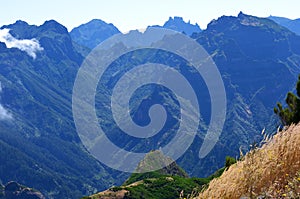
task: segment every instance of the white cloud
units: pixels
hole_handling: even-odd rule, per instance
[[[36,58],[36,52],[40,51],[44,50],[43,49],[40,45],[37,39],[34,38],[29,40],[30,39],[27,39],[19,40],[13,37],[9,32],[11,30],[7,29],[1,29],[0,32],[0,42],[4,42],[8,48],[17,48],[25,52],[34,59]]]
[[[4,108],[2,104],[0,104],[0,120],[3,120],[12,119],[12,115],[11,112],[10,114],[8,110]],[[2,92],[2,88],[1,83],[0,81],[0,93]]]
[[[12,119],[12,115],[0,104],[0,120],[3,120]]]

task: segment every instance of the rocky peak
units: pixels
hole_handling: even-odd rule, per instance
[[[170,17],[169,16],[169,20],[161,27],[166,28],[173,30],[186,33],[188,35],[192,35],[193,33],[197,33],[201,32],[201,30],[198,24],[191,24],[190,21],[186,22],[184,21],[182,17],[175,16],[174,18]]]

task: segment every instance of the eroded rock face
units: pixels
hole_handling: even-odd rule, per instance
[[[45,197],[38,191],[31,188],[26,187],[17,183],[18,182],[11,181],[13,182],[10,182],[5,185],[3,193],[4,199],[45,199]]]

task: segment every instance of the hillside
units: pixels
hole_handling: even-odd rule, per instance
[[[18,47],[11,47],[9,41],[0,42],[0,72],[1,94],[0,145],[0,181],[4,184],[10,181],[15,181],[40,190],[48,198],[76,198],[99,189],[104,189],[109,186],[112,180],[107,171],[91,156],[84,149],[76,132],[71,109],[71,96],[74,78],[83,58],[76,50],[66,27],[51,19],[40,26],[30,25],[20,20],[13,24],[1,27],[0,31],[5,33],[14,41],[32,42],[41,46],[35,51],[29,48]]]
[[[176,174],[171,174],[167,172],[157,171],[141,174],[133,174],[121,187],[113,187],[107,190],[85,198],[86,199],[101,199],[105,198],[110,199],[114,198],[117,199],[129,198],[133,199],[138,198],[185,198],[197,198],[201,199],[216,198],[233,199],[244,198],[300,198],[300,124],[293,125],[271,137],[265,135],[265,139],[261,148],[254,148],[244,156],[242,156],[241,160],[217,171],[214,175],[207,178],[193,178],[181,177]],[[178,168],[176,162],[171,168]],[[200,191],[200,195],[196,196]]]
[[[154,199],[160,198],[161,199],[176,199],[186,197],[196,196],[196,193],[200,192],[203,188],[211,180],[216,177],[219,177],[224,170],[224,168],[220,169],[213,175],[207,178],[191,178],[187,175],[183,169],[179,167],[176,163],[172,161],[172,163],[166,167],[159,170],[150,172],[142,173],[134,173],[120,186],[112,187],[107,190],[98,193],[88,197],[84,197],[83,199],[121,199],[125,198],[129,199],[137,199],[141,198]],[[155,164],[163,164],[170,161],[171,159],[163,155],[158,151],[153,151],[146,155],[145,159],[141,161],[136,171],[142,171],[144,166],[148,167]],[[152,160],[156,157],[154,161]]]
[[[232,199],[244,197],[248,197],[252,198],[260,196],[267,198],[282,198],[286,197],[291,198],[300,198],[300,124],[291,126],[286,130],[278,133],[260,148],[251,151],[240,161],[236,164],[231,166],[228,170],[223,173],[221,177],[211,181],[207,190],[200,194],[198,198],[228,198]]]
[[[283,101],[286,93],[293,89],[293,85],[300,71],[300,44],[300,38],[287,29],[268,19],[247,15],[241,12],[237,17],[223,16],[213,21],[208,25],[207,29],[193,36],[212,56],[221,74],[223,79],[227,97],[227,115],[221,136],[219,141],[209,155],[203,159],[199,159],[196,152],[202,141],[206,131],[200,130],[190,149],[176,162],[187,171],[189,175],[201,177],[209,175],[222,166],[224,160],[226,155],[237,157],[240,146],[245,151],[249,150],[249,145],[254,142],[259,142],[262,138],[260,131],[265,128],[268,133],[274,132],[279,122],[277,117],[273,113],[273,108],[277,101]],[[209,101],[200,100],[201,114],[205,122],[209,121]],[[204,91],[199,94],[200,99],[208,99]],[[196,87],[200,90],[205,91],[199,82]]]

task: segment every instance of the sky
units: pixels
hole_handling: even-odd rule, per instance
[[[169,17],[180,16],[186,21],[190,20],[193,23],[198,23],[202,29],[205,29],[208,23],[212,20],[224,15],[236,16],[241,11],[247,14],[263,17],[267,17],[271,15],[285,17],[293,19],[300,18],[299,0],[104,0],[27,0],[0,0],[0,26],[14,23],[17,20],[23,20],[30,24],[41,25],[47,20],[53,19],[67,27],[69,31],[73,28],[94,19],[101,19],[108,23],[113,23],[120,31],[125,32],[136,29],[141,29],[145,28],[149,25],[162,25],[167,21]]]

